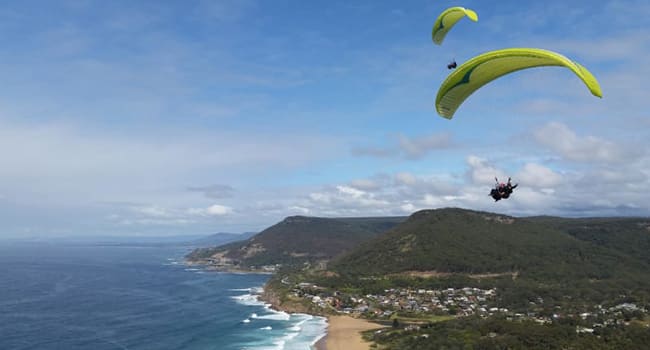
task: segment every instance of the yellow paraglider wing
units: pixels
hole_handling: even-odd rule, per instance
[[[451,7],[442,12],[436,20],[432,30],[432,39],[434,43],[440,45],[444,39],[448,31],[461,19],[466,16],[474,22],[478,21],[477,13],[472,10],[461,7]]]
[[[440,116],[451,119],[459,106],[474,92],[486,84],[502,76],[519,70],[543,66],[559,66],[568,68],[578,76],[595,96],[602,97],[601,89],[597,80],[586,68],[560,54],[547,50],[531,48],[512,48],[492,51],[476,56],[460,66],[448,76],[439,88],[436,99],[436,110]]]

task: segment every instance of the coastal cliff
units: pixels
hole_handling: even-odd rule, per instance
[[[263,292],[259,295],[259,299],[271,305],[271,308],[278,311],[283,311],[289,313],[301,313],[319,316],[326,316],[329,315],[321,309],[316,307],[307,301],[301,298],[292,298],[285,289],[277,289],[273,283],[268,283],[263,287]]]

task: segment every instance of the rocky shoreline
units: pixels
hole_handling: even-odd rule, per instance
[[[309,307],[302,303],[287,301],[282,302],[282,297],[279,292],[274,291],[272,287],[265,285],[262,294],[259,295],[259,299],[269,304],[272,309],[289,313],[299,313],[328,318],[327,319],[328,326],[326,335],[321,338],[313,345],[313,349],[318,350],[365,350],[370,349],[371,343],[363,339],[361,332],[366,330],[384,328],[385,326],[360,318],[356,318],[346,315],[336,315],[323,313]]]
[[[327,316],[323,312],[319,312],[303,304],[304,303],[282,301],[282,294],[274,290],[267,284],[263,288],[263,292],[257,296],[259,300],[269,304],[272,309],[278,311],[282,311],[288,313],[300,313],[326,317]],[[229,266],[217,266],[207,263],[204,261],[193,261],[185,259],[185,265],[189,266],[200,267],[208,271],[228,273],[253,274],[259,274],[272,275],[275,273],[263,270],[246,268],[237,268],[231,265]]]
[[[259,295],[259,299],[269,304],[271,308],[277,311],[281,311],[289,313],[300,313],[312,315],[316,316],[327,317],[328,315],[324,313],[314,309],[304,304],[304,303],[288,301],[283,301],[282,295],[278,292],[272,289],[272,287],[265,285],[263,289],[263,292]]]
[[[194,261],[185,259],[184,264],[187,266],[200,267],[207,271],[220,272],[226,273],[247,274],[257,274],[272,275],[275,273],[264,269],[239,268],[232,265],[214,265],[204,261]]]
[[[382,326],[363,319],[354,318],[349,316],[342,316],[324,313],[322,309],[314,307],[312,304],[291,300],[286,296],[284,291],[279,291],[275,289],[267,282],[263,287],[262,291],[258,296],[259,300],[268,304],[271,309],[292,314],[305,314],[327,318],[328,327],[325,335],[313,344],[312,348],[316,350],[365,350],[370,348],[370,343],[363,340],[360,331],[370,329],[381,328]],[[271,272],[248,269],[235,268],[232,266],[216,266],[199,262],[186,261],[186,265],[191,266],[200,266],[205,269],[211,271],[227,273],[265,274],[270,275],[275,274]]]

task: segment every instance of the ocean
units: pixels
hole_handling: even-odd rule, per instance
[[[189,249],[184,247],[130,245],[19,243],[0,242],[0,350],[23,349],[94,349],[125,349],[250,350],[308,350],[327,331],[325,318],[301,314],[289,314],[274,311],[256,298],[269,275],[217,273],[183,265],[182,258]]]

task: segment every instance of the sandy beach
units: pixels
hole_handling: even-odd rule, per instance
[[[363,340],[360,332],[367,330],[381,328],[384,326],[362,319],[358,319],[348,316],[330,316],[328,319],[328,324],[327,336],[316,344],[316,350],[368,350],[370,343]]]

